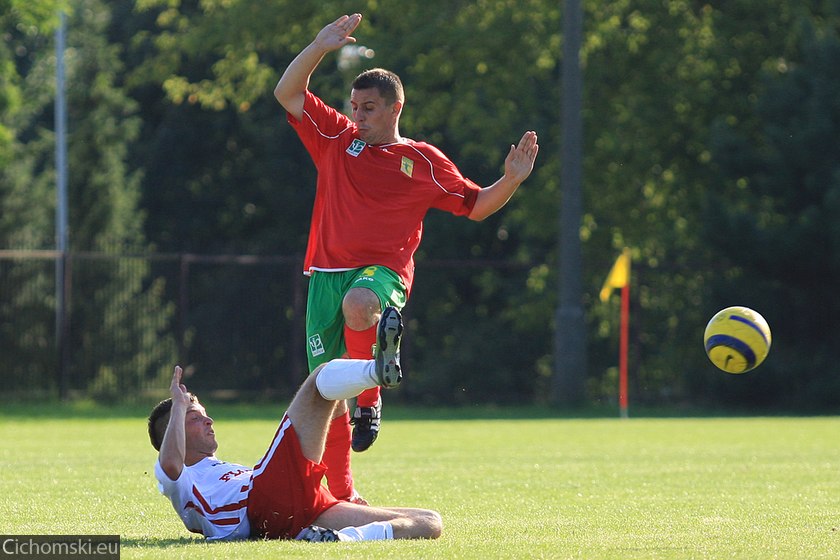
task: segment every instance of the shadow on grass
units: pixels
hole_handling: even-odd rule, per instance
[[[212,544],[212,542],[202,539],[186,537],[172,538],[156,538],[152,537],[146,538],[131,538],[121,537],[120,542],[121,548],[133,548],[142,549],[153,548],[167,548],[175,546],[200,545]]]

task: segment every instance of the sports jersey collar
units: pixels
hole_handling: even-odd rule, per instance
[[[386,143],[374,145],[375,147],[384,148],[397,145],[407,145],[413,141],[408,138],[403,137],[399,137],[397,141],[393,142]]]

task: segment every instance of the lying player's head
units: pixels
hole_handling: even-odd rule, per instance
[[[366,71],[358,75],[352,83],[352,89],[357,90],[362,90],[374,88],[378,90],[379,94],[385,99],[387,103],[392,105],[398,102],[402,105],[404,102],[404,90],[400,78],[393,72],[380,68],[375,68]]]
[[[168,398],[160,402],[151,412],[148,418],[148,432],[152,446],[158,451],[160,450],[169,420],[172,406],[172,399]],[[194,395],[190,394],[190,399],[191,403],[198,403],[198,398]]]

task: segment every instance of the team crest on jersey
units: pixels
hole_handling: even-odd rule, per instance
[[[358,157],[366,146],[365,142],[359,139],[354,139],[350,146],[346,150],[347,153],[354,157]]]
[[[310,353],[313,357],[326,353],[321,339],[319,334],[316,334],[308,338]]]
[[[413,160],[403,156],[401,162],[401,168],[400,166],[401,171],[409,177],[412,177],[414,164]]]

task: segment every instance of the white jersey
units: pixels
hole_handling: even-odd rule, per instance
[[[216,457],[207,457],[193,465],[184,467],[179,478],[173,481],[164,472],[158,459],[155,464],[155,474],[160,492],[168,498],[186,527],[191,532],[199,533],[211,540],[226,540],[245,539],[250,537],[250,525],[247,515],[247,502],[252,472],[251,468],[218,460]]]

